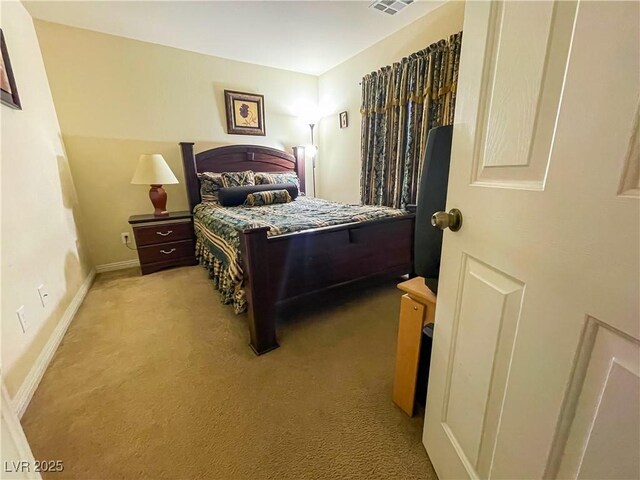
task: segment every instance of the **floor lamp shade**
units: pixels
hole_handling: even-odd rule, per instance
[[[154,207],[154,215],[159,216],[163,216],[168,214],[166,207],[167,197],[166,193],[162,187],[165,184],[175,184],[179,183],[177,179],[161,154],[142,154],[139,159],[138,164],[131,181],[132,184],[136,184],[151,185],[149,196]]]

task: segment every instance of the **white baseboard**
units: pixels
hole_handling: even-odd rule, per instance
[[[0,414],[2,421],[2,436],[3,448],[6,448],[6,455],[3,449],[3,468],[5,475],[7,472],[7,463],[14,467],[13,469],[16,476],[11,478],[19,478],[39,480],[42,478],[39,472],[33,470],[35,469],[28,468],[24,472],[21,468],[18,474],[16,467],[24,465],[34,466],[35,462],[33,455],[17,415],[11,408],[2,408]],[[7,405],[11,404],[11,400],[3,382],[1,385],[2,390],[1,395],[2,404]],[[28,464],[18,463],[16,462],[29,462]]]
[[[84,299],[95,278],[96,272],[93,268],[80,287],[65,311],[54,330],[12,401],[14,409],[20,419],[24,413],[44,374],[67,330],[77,311]]]
[[[136,267],[140,266],[139,259],[130,260],[99,265],[95,266],[96,273],[100,273],[119,270]]]

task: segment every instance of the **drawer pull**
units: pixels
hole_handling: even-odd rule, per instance
[[[164,237],[169,235],[174,232],[172,230],[168,230],[170,231],[164,232],[157,231],[156,234],[157,234]]]
[[[167,251],[165,250],[160,250],[160,252],[166,255],[172,254],[172,253],[176,251],[176,248],[173,248]]]

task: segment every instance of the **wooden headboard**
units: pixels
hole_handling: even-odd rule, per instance
[[[305,192],[305,167],[304,156],[295,146],[293,155],[280,150],[264,146],[250,145],[234,145],[219,147],[204,151],[194,155],[193,148],[194,143],[188,142],[180,142],[188,197],[191,212],[201,201],[199,181],[196,174],[206,172],[233,172],[251,170],[255,172],[282,172],[291,171],[297,173],[300,180],[300,191]]]

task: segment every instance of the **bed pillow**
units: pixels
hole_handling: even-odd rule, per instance
[[[294,172],[268,173],[270,172],[256,172],[255,175],[255,185],[276,184],[284,184],[288,183],[296,185],[296,187],[300,188],[300,182],[298,177],[296,173]]]
[[[238,172],[226,172],[222,173],[222,180],[224,188],[243,186],[254,185],[256,184],[255,179],[254,172],[250,170],[246,171]]]
[[[220,189],[224,187],[221,173],[206,172],[197,174],[200,182],[200,193],[202,202],[209,202],[218,203],[218,193]]]
[[[249,207],[260,206],[284,203],[288,203],[292,201],[292,199],[289,193],[286,189],[275,190],[259,191],[248,194],[243,205]]]
[[[270,184],[268,185],[258,185],[222,188],[219,191],[219,203],[223,206],[235,206],[242,205],[245,201],[248,195],[255,192],[286,189],[293,201],[298,195],[298,190],[296,186],[292,184]]]

